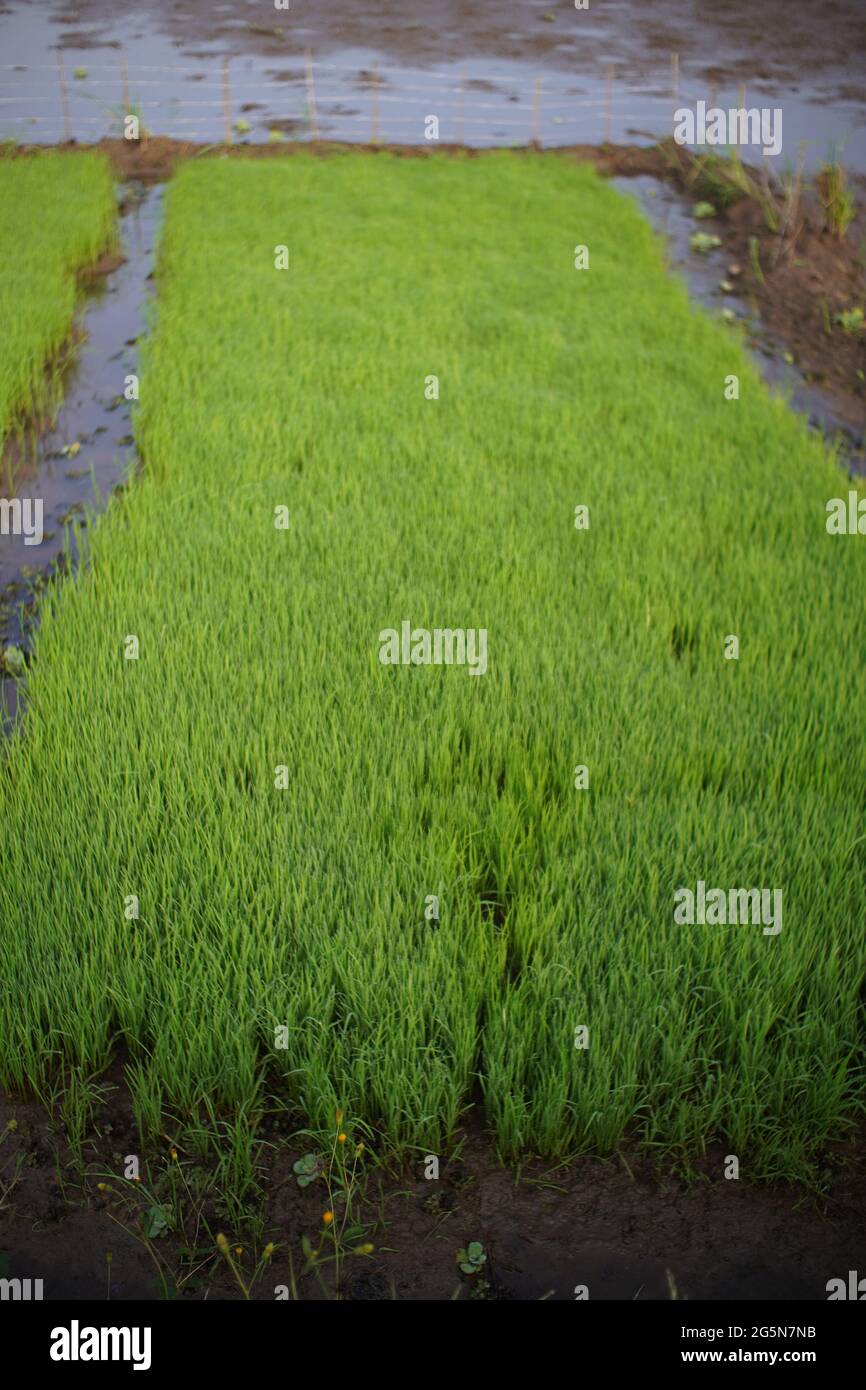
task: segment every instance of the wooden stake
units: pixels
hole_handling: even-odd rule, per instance
[[[604,143],[610,143],[612,126],[612,108],[613,86],[614,68],[612,64],[607,65],[606,80],[605,104],[604,113]]]
[[[226,144],[232,144],[232,138],[229,73],[229,62],[228,57],[224,57],[222,67],[223,106],[224,112],[224,140]]]
[[[68,101],[68,96],[63,55],[61,50],[59,57],[58,66],[60,90],[63,115],[64,131],[64,138],[67,143],[71,138],[71,130]]]
[[[535,77],[532,119],[532,143],[537,146],[540,144],[540,109],[542,85],[542,78],[540,74]]]
[[[307,49],[306,56],[306,77],[309,119],[312,139],[318,142],[319,136],[314,81],[314,73],[311,53]]]
[[[371,143],[376,144],[379,142],[379,110],[378,87],[379,83],[377,66],[373,71],[373,76],[371,100]]]

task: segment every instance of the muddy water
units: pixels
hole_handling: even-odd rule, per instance
[[[124,263],[105,278],[80,311],[77,328],[85,335],[63,382],[64,398],[51,427],[35,442],[33,458],[16,476],[14,489],[5,488],[3,496],[42,501],[44,535],[40,544],[27,544],[24,535],[0,535],[0,647],[26,645],[35,603],[47,577],[56,570],[66,549],[72,565],[77,557],[76,524],[87,524],[88,516],[103,507],[113,488],[122,483],[136,463],[130,424],[131,402],[124,397],[124,379],[137,371],[137,338],[144,333],[163,189],[128,187],[120,190],[125,210],[120,223]],[[16,707],[16,681],[0,680],[0,720],[12,720]]]
[[[675,104],[736,104],[741,83],[749,105],[783,109],[783,147],[776,168],[795,163],[800,140],[811,165],[843,143],[848,167],[866,173],[866,96],[862,81],[862,55],[866,48],[866,7],[861,0],[760,0],[593,0],[588,10],[576,10],[572,0],[381,0],[375,7],[362,0],[291,0],[287,11],[261,0],[197,1],[180,6],[169,0],[142,0],[132,9],[101,0],[0,0],[0,138],[54,142],[69,134],[82,141],[117,132],[124,100],[140,108],[147,127],[159,134],[208,141],[224,138],[223,58],[229,59],[229,122],[237,139],[267,140],[272,130],[300,139],[312,133],[304,54],[312,53],[317,129],[332,139],[422,142],[426,116],[438,115],[441,138],[475,145],[524,144],[536,135],[543,144],[648,141],[672,133]],[[672,55],[678,56],[677,102],[673,94]],[[59,83],[58,60],[65,68],[65,99]]]

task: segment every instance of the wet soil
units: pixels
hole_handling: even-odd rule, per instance
[[[302,1239],[317,1242],[328,1197],[321,1179],[301,1190],[291,1166],[311,1145],[292,1136],[285,1120],[265,1119],[257,1158],[263,1220],[257,1246],[210,1193],[196,1197],[196,1180],[204,1171],[186,1150],[171,1160],[172,1135],[141,1169],[150,1188],[160,1187],[156,1172],[180,1167],[190,1186],[186,1231],[168,1229],[152,1240],[167,1277],[161,1283],[142,1237],[146,1198],[122,1201],[119,1175],[127,1154],[141,1154],[132,1108],[115,1068],[119,1089],[95,1112],[93,1128],[76,1163],[63,1122],[36,1105],[0,1097],[0,1252],[9,1277],[43,1278],[46,1300],[106,1299],[118,1301],[179,1297],[189,1301],[242,1297],[215,1243],[218,1232],[228,1235],[240,1273],[248,1280],[266,1241],[275,1242],[274,1256],[253,1287],[254,1298],[272,1301],[278,1286],[293,1288],[299,1299],[406,1300],[572,1300],[583,1285],[590,1300],[706,1299],[717,1300],[824,1300],[827,1280],[866,1268],[866,1134],[826,1154],[820,1197],[783,1185],[751,1186],[746,1177],[725,1180],[725,1151],[716,1148],[700,1160],[690,1181],[632,1152],[603,1160],[586,1156],[558,1166],[532,1159],[516,1170],[501,1165],[479,1120],[471,1121],[458,1137],[455,1157],[442,1159],[438,1178],[426,1178],[423,1160],[396,1171],[367,1161],[358,1240],[375,1245],[371,1255],[348,1257],[337,1285],[332,1264],[325,1267],[322,1280],[303,1270]],[[456,1251],[480,1240],[488,1259],[476,1276],[460,1273]]]
[[[727,280],[734,280],[737,294],[752,305],[768,333],[783,342],[806,381],[816,386],[834,407],[838,417],[862,438],[866,420],[866,330],[845,331],[837,316],[856,307],[866,308],[866,179],[852,179],[858,211],[844,238],[829,229],[821,200],[813,185],[805,184],[793,208],[774,188],[767,194],[780,230],[769,227],[766,210],[758,200],[746,196],[715,216],[695,223],[695,228],[720,237],[728,271]],[[687,153],[672,143],[665,145],[665,157],[675,165],[668,177],[696,203],[702,195],[694,181],[694,165]],[[753,168],[748,171],[756,184],[762,182],[762,172]]]
[[[602,5],[577,13],[571,0],[382,0],[373,7],[364,0],[343,0],[330,5],[294,0],[289,12],[270,12],[263,18],[244,5],[198,1],[180,6],[152,0],[135,15],[139,26],[163,32],[183,52],[205,41],[221,43],[229,53],[267,55],[289,46],[325,53],[350,49],[377,51],[396,63],[442,64],[457,55],[539,62],[552,57],[568,65],[602,62],[613,52],[620,62],[638,67],[654,54],[676,51],[708,80],[795,81],[804,75],[833,74],[839,88],[857,84],[861,69],[856,57],[866,49],[866,12],[851,0],[821,0],[811,5],[791,5],[788,0],[726,0],[674,0],[648,5],[645,0],[620,0],[613,13]],[[59,29],[58,46],[77,49],[101,47],[118,16],[114,0],[81,0],[57,5],[51,21]]]

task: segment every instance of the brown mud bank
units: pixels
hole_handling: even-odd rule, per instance
[[[356,1162],[346,1250],[337,1270],[325,1211],[344,1221],[345,1205],[326,1177],[327,1163],[307,1186],[298,1183],[297,1167],[305,1152],[335,1148],[337,1130],[348,1131],[349,1153],[354,1155],[360,1132],[342,1115],[331,1141],[319,1143],[296,1133],[285,1114],[265,1115],[252,1146],[258,1192],[244,1201],[251,1220],[245,1224],[229,1189],[216,1183],[216,1163],[190,1151],[188,1138],[166,1132],[161,1150],[142,1149],[123,1082],[93,1110],[86,1137],[73,1117],[57,1106],[53,1117],[37,1103],[0,1100],[0,1275],[43,1280],[45,1300],[243,1299],[463,1300],[826,1300],[828,1281],[866,1267],[866,1136],[860,1134],[824,1155],[820,1197],[783,1185],[750,1186],[744,1164],[739,1179],[725,1179],[726,1152],[717,1146],[696,1163],[688,1180],[639,1154],[619,1154],[605,1161],[587,1156],[561,1165],[529,1159],[515,1169],[501,1165],[479,1121],[470,1120],[433,1178],[425,1155],[399,1169],[376,1161],[371,1142]],[[478,1241],[484,1257],[473,1272],[461,1271],[457,1255]],[[130,1154],[142,1155],[140,1184],[122,1178]],[[314,1269],[307,1262],[305,1245],[323,1257]]]
[[[716,214],[695,224],[695,230],[718,238],[726,258],[725,274],[731,290],[750,305],[766,330],[783,344],[802,375],[832,406],[834,415],[861,440],[866,426],[866,325],[843,317],[866,307],[866,179],[849,180],[857,211],[844,237],[829,229],[824,204],[814,179],[792,177],[786,186],[770,183],[765,171],[741,165],[743,190],[715,173],[719,161],[705,160],[668,140],[654,146],[572,145],[545,152],[547,156],[593,163],[604,177],[655,177],[695,202],[711,202]],[[138,142],[107,138],[92,147],[105,151],[119,179],[147,184],[168,179],[181,161],[216,152],[227,158],[284,159],[304,150],[325,158],[334,151],[406,158],[429,158],[431,149],[415,145],[374,145],[323,141],[210,146],[156,137]],[[493,150],[442,144],[435,149],[481,159]],[[41,147],[21,146],[7,157],[15,157]],[[536,157],[535,147],[523,147],[522,157]],[[58,147],[67,150],[82,148],[74,143]]]

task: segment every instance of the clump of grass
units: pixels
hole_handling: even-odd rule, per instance
[[[841,163],[835,159],[823,165],[817,176],[817,188],[824,214],[824,228],[840,239],[844,238],[856,214],[856,206],[852,192],[848,184],[845,170]]]
[[[710,152],[695,155],[664,141],[661,147],[669,166],[677,179],[689,194],[699,200],[698,207],[710,207],[716,212],[723,212],[744,199],[751,199],[760,205],[768,230],[778,232],[779,220],[777,207],[769,188],[750,175],[743,164],[738,148],[734,146],[723,154]]]
[[[716,209],[725,210],[745,197],[753,195],[753,186],[739,162],[714,153],[705,153],[697,155],[688,155],[689,164],[685,176],[687,186],[698,199]]]

